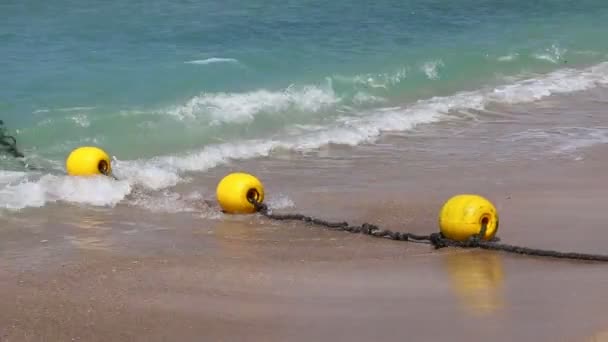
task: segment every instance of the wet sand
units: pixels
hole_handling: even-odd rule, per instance
[[[158,214],[125,205],[97,209],[56,204],[3,216],[0,232],[0,341],[235,341],[250,340],[275,341],[392,341],[415,340],[568,341],[601,340],[608,326],[608,297],[604,294],[608,281],[608,264],[545,259],[488,251],[447,249],[435,250],[428,245],[393,241],[328,230],[299,223],[272,223],[258,216],[226,216],[200,202],[200,211]],[[197,188],[211,201],[216,182],[229,171],[245,170],[261,177],[270,196],[287,196],[295,205],[280,212],[299,212],[332,220],[374,223],[390,229],[429,234],[437,230],[437,214],[444,201],[454,194],[466,192],[483,194],[497,206],[501,221],[498,234],[503,242],[541,248],[608,254],[605,208],[608,146],[600,145],[564,157],[526,158],[505,154],[497,138],[510,129],[516,131],[531,123],[521,119],[514,123],[472,125],[464,135],[437,137],[459,127],[448,124],[429,136],[388,135],[376,145],[352,148],[332,146],[310,155],[286,153],[259,160],[241,161],[196,176],[193,182],[176,186],[178,194]]]

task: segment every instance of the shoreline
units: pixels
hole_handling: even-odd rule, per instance
[[[360,235],[330,231],[297,223],[273,223],[254,216],[225,217],[206,219],[185,213],[146,219],[149,230],[112,218],[130,212],[116,207],[111,214],[94,213],[82,208],[80,224],[60,224],[54,220],[28,231],[2,230],[3,265],[0,279],[3,289],[0,300],[8,304],[0,313],[0,336],[7,341],[36,341],[44,339],[109,340],[197,340],[201,338],[239,340],[255,337],[266,340],[348,339],[353,340],[402,340],[404,333],[419,340],[453,339],[462,340],[490,338],[497,340],[579,340],[603,328],[608,320],[602,284],[608,280],[601,264],[553,260],[474,250],[443,249],[436,251],[427,245],[378,239]],[[608,148],[603,145],[585,152],[585,162],[556,160],[489,168],[455,166],[452,171],[444,169],[427,170],[402,186],[409,196],[395,186],[397,178],[388,184],[370,183],[368,187],[322,192],[321,187],[332,180],[321,181],[309,192],[302,192],[309,182],[291,183],[297,176],[289,175],[268,184],[267,189],[290,187],[296,207],[281,212],[302,212],[328,219],[348,219],[354,223],[368,221],[391,229],[421,233],[436,232],[436,212],[447,196],[465,190],[482,193],[495,203],[502,218],[498,234],[504,242],[540,248],[602,253],[605,215],[600,200],[604,193],[595,185],[608,179],[595,171],[604,166]],[[453,181],[428,183],[441,175],[452,177]],[[370,173],[358,171],[348,177],[370,177]],[[443,329],[419,329],[440,324]],[[560,171],[552,175],[545,172],[558,167]]]
[[[245,171],[256,175],[265,184],[268,202],[283,207],[278,212],[296,212],[325,219],[359,224],[367,222],[389,229],[421,234],[436,232],[438,211],[446,200],[457,193],[478,193],[495,204],[501,217],[498,235],[504,243],[544,249],[605,254],[605,192],[608,145],[601,144],[560,154],[542,153],[555,146],[552,140],[514,144],[506,138],[525,129],[561,127],[585,120],[578,126],[604,127],[603,104],[591,101],[604,93],[597,90],[583,96],[554,98],[527,106],[512,106],[500,112],[513,119],[506,124],[492,121],[459,126],[450,122],[411,135],[389,134],[376,144],[353,148],[332,145],[310,154],[292,153],[236,162],[192,175],[193,181],[156,194],[160,205],[178,200],[189,205],[188,211],[162,212],[122,203],[110,208],[56,203],[3,216],[0,232],[0,303],[0,341],[80,340],[93,341],[229,340],[260,339],[270,341],[328,339],[359,341],[416,339],[578,341],[602,333],[608,322],[608,303],[603,293],[607,279],[603,264],[528,257],[499,252],[445,248],[437,251],[427,244],[409,243],[329,230],[296,222],[270,222],[256,215],[234,216],[220,214],[213,197],[216,184],[228,172]],[[557,111],[563,114],[559,122],[551,121]],[[202,195],[190,199],[193,190]]]

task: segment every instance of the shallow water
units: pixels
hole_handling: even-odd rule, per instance
[[[515,119],[486,111],[490,108],[537,101],[553,95],[592,89],[608,84],[607,47],[602,36],[608,10],[600,0],[579,1],[574,5],[552,1],[499,3],[495,1],[468,1],[455,6],[430,1],[384,1],[356,6],[343,1],[327,4],[322,2],[262,4],[151,1],[93,3],[64,0],[53,4],[8,1],[0,7],[0,54],[7,57],[0,70],[12,82],[0,90],[0,114],[16,136],[29,164],[45,171],[23,173],[22,165],[7,159],[0,160],[0,208],[16,209],[43,206],[56,201],[102,206],[124,202],[137,186],[149,191],[169,188],[231,161],[297,153],[316,153],[330,145],[360,146],[375,142],[388,132],[415,136],[425,129],[461,120],[463,129],[472,123]],[[123,182],[111,184],[104,181],[79,182],[63,178],[66,154],[79,145],[100,145],[119,160],[114,167]],[[603,132],[567,132],[563,136],[592,136],[585,145],[603,141]],[[511,139],[535,140],[543,132],[521,131]]]

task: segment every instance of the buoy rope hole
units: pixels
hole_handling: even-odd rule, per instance
[[[101,160],[98,164],[98,169],[102,175],[107,175],[109,171],[109,167],[108,162],[104,161],[106,160]]]

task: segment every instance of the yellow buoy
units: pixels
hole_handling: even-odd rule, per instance
[[[97,147],[85,146],[86,147],[81,147],[74,150],[70,153],[66,161],[66,169],[68,174],[74,176],[110,175],[112,171],[110,158],[106,152]]]
[[[259,203],[263,202],[264,196],[264,188],[261,182],[255,177],[249,174],[237,172],[228,175],[221,180],[218,185],[216,191],[217,199],[224,212],[234,214],[251,213],[255,212],[255,208],[248,198],[252,198]]]
[[[451,198],[445,203],[440,212],[439,217],[439,224],[441,232],[446,238],[459,241],[464,241],[472,236],[481,232],[482,225],[486,225],[486,231],[483,240],[491,240],[497,232],[499,220],[497,211],[493,204],[482,196],[471,194],[461,194]]]

